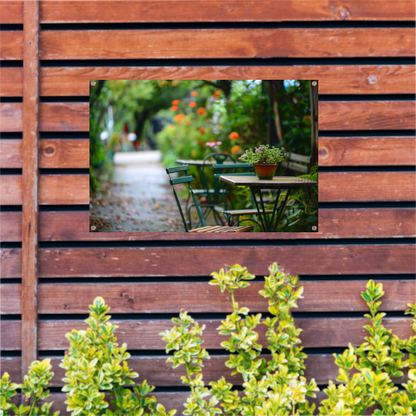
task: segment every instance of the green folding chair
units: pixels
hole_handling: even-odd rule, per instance
[[[193,191],[191,183],[193,179],[192,175],[188,175],[189,165],[178,166],[170,168],[166,168],[166,171],[169,176],[169,181],[172,187],[173,192],[180,214],[186,232],[197,233],[218,233],[241,232],[251,231],[254,226],[233,226],[235,227],[215,225],[217,226],[206,226],[205,219],[200,206]],[[189,208],[188,215],[189,219],[187,221],[184,215],[182,209],[177,193],[174,186],[183,183],[188,183],[189,189],[193,202]],[[190,217],[190,213],[193,206],[195,206],[198,215],[200,227],[192,229]],[[185,173],[185,176],[172,179],[171,174],[175,173]]]

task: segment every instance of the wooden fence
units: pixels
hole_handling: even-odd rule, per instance
[[[111,305],[120,341],[127,343],[134,356],[130,365],[157,388],[157,396],[168,408],[181,407],[185,393],[181,390],[180,371],[174,371],[165,363],[164,346],[158,333],[170,326],[169,319],[185,308],[206,324],[205,345],[213,354],[206,368],[205,381],[217,380],[223,373],[237,385],[242,381],[227,374],[216,328],[230,306],[216,289],[206,285],[211,272],[229,264],[240,263],[260,277],[240,298],[253,312],[267,311],[266,303],[257,294],[268,266],[276,260],[291,273],[300,275],[306,291],[296,317],[309,358],[307,374],[323,386],[338,375],[331,352],[362,342],[365,305],[359,296],[369,278],[383,282],[386,292],[382,309],[387,312],[386,325],[402,336],[410,335],[410,321],[403,314],[406,304],[415,300],[415,129],[414,0],[356,0],[203,0],[61,1],[0,1],[1,45],[0,57],[1,187],[1,365],[17,382],[35,356],[52,357],[55,374],[52,390],[56,408],[65,412],[64,395],[61,391],[63,371],[57,366],[67,346],[65,332],[81,327],[89,304],[99,294]],[[88,101],[89,79],[207,79],[317,79],[319,83],[319,232],[254,236],[246,234],[231,236],[131,233],[89,233],[88,139],[89,117]]]

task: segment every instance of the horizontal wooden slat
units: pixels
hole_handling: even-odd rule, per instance
[[[40,59],[47,60],[86,59],[155,59],[238,58],[307,57],[376,57],[391,56],[398,57],[413,56],[415,47],[414,28],[406,28],[307,29],[303,28],[291,29],[282,28],[278,29],[192,29],[158,30],[143,29],[139,30],[84,30],[44,31],[40,33]]]
[[[240,67],[233,66],[195,67],[49,67],[40,68],[40,95],[45,96],[89,96],[89,79],[119,79],[123,80],[142,79],[230,79],[319,79],[319,94],[360,94],[415,93],[415,65],[409,65],[310,65],[295,65],[291,66],[262,66]]]
[[[1,299],[0,310],[0,314],[6,315],[15,314],[21,314],[21,284],[5,284],[0,286],[0,293]]]
[[[414,101],[346,101],[342,102],[338,101],[321,101],[319,104],[319,130],[323,131],[328,130],[370,130],[397,129],[401,130],[408,129],[415,129],[415,115],[416,107]]]
[[[364,342],[364,338],[368,333],[363,327],[369,323],[367,318],[295,318],[296,326],[303,329],[301,334],[302,346],[306,348],[347,347],[349,342],[356,347]],[[164,350],[166,345],[159,334],[173,326],[171,320],[111,320],[118,327],[116,334],[119,344],[126,342],[130,350]],[[64,335],[74,329],[86,329],[86,324],[81,320],[56,320],[46,321],[40,320],[38,326],[38,350],[65,350],[70,346]],[[20,321],[7,320],[1,322],[1,349],[6,351],[11,350],[20,350]],[[207,326],[202,337],[206,349],[222,349],[220,343],[226,340],[225,336],[218,335],[217,329],[222,320],[213,319],[209,320],[197,320],[200,324]],[[412,335],[411,318],[384,318],[383,324],[401,338],[408,338]],[[267,328],[262,324],[258,329],[260,344],[266,345],[265,333]]]
[[[89,204],[89,175],[41,175],[39,178],[39,200],[41,205],[84,204]],[[22,177],[19,175],[0,175],[0,189],[2,196],[2,205],[22,205]]]
[[[0,347],[1,351],[21,350],[21,321],[13,320],[0,320],[0,334],[1,332]]]
[[[39,168],[89,168],[89,139],[41,139],[39,146]],[[16,139],[8,139],[4,140],[0,140],[0,168],[22,168],[22,140]]]
[[[2,39],[0,47],[0,60],[23,60],[23,31],[15,31],[2,31],[1,34]],[[3,3],[3,1],[0,2]]]
[[[416,164],[416,137],[346,137],[344,138],[320,137],[318,142],[319,150],[319,166],[411,166]]]
[[[39,277],[81,277],[86,276],[95,277],[166,276],[206,276],[228,264],[243,264],[253,273],[259,275],[269,274],[267,268],[272,261],[278,262],[292,274],[310,274],[325,275],[394,273],[398,274],[415,272],[415,254],[414,246],[406,244],[394,245],[304,245],[260,247],[262,246],[226,247],[219,249],[215,247],[107,248],[53,249],[41,249],[39,255]]]
[[[416,237],[416,219],[415,210],[411,208],[391,208],[377,209],[371,208],[369,209],[319,209],[319,227],[318,232],[308,233],[280,233],[278,237],[274,234],[262,234],[263,239],[313,239],[363,238],[381,238]],[[89,212],[71,212],[59,211],[57,212],[40,212],[39,241],[111,241],[170,240],[217,239],[219,236],[206,235],[194,236],[188,233],[127,233],[123,232],[107,233],[90,233],[89,228]],[[21,212],[0,212],[0,221],[3,225],[0,229],[0,240],[10,242],[21,241]],[[252,235],[242,232],[237,239],[252,239]],[[225,234],[220,238],[233,240],[237,236]],[[78,224],[77,228],[72,226]]]
[[[319,202],[344,201],[415,201],[416,177],[415,172],[347,172],[349,173],[342,172],[338,173],[323,173],[319,175]]]
[[[0,251],[0,258],[1,262],[0,275],[1,278],[12,278],[21,277],[22,270],[21,265],[21,249],[11,248],[2,248]]]
[[[22,168],[22,140],[18,139],[6,139],[4,140],[0,140],[0,168]]]
[[[68,131],[89,131],[89,103],[85,103],[40,103],[39,130],[45,132]]]
[[[218,287],[212,286],[206,282],[178,283],[125,283],[43,284],[39,285],[39,313],[44,314],[86,313],[98,293],[105,299],[107,304],[111,306],[111,313],[175,313],[183,308],[192,313],[202,313],[207,311],[222,313],[232,313],[232,305],[225,295],[221,295]],[[295,312],[306,312],[367,311],[368,309],[361,297],[361,292],[365,290],[366,282],[346,281],[307,281],[300,283],[304,288],[304,299],[299,300],[299,307]],[[383,282],[385,294],[381,310],[386,311],[403,311],[409,308],[407,304],[413,302],[416,297],[416,286],[414,281],[387,281]],[[236,300],[242,306],[248,307],[252,312],[268,312],[268,302],[258,292],[264,288],[264,282],[252,282],[250,288],[236,292]],[[17,310],[17,305],[13,307],[11,298],[16,299],[20,285],[2,285],[2,295],[6,300],[4,307],[8,310]],[[343,301],[348,298],[348,302]]]
[[[40,139],[39,158],[39,164],[40,168],[89,168],[89,140],[81,139],[75,140],[61,139],[63,140],[55,139]]]
[[[42,23],[71,23],[144,22],[222,22],[257,21],[264,22],[287,21],[366,20],[414,20],[415,4],[409,0],[396,0],[394,6],[390,3],[378,0],[371,0],[364,2],[357,0],[349,0],[346,4],[339,1],[329,0],[314,0],[314,7],[310,7],[310,2],[306,0],[288,1],[277,2],[272,0],[232,0],[176,1],[173,9],[170,1],[143,0],[139,1],[123,1],[123,8],[118,1],[93,1],[85,2],[61,0],[52,4],[45,2],[41,3],[40,15]],[[100,13],[95,12],[100,9]]]
[[[23,1],[11,1],[0,1],[0,24],[16,24],[23,23]]]
[[[23,68],[19,67],[12,67],[8,68],[4,66],[0,72],[0,97],[19,97],[23,95]],[[0,2],[0,6],[5,3],[4,1]]]
[[[20,103],[0,103],[0,132],[22,132],[22,109],[23,105]]]
[[[415,101],[347,101],[343,102],[335,101],[321,101],[319,105],[319,130],[346,130],[415,129]],[[50,132],[61,131],[89,131],[89,103],[70,103],[40,103],[40,131]],[[1,129],[5,132],[17,132],[22,130],[21,117],[22,103],[0,104]]]

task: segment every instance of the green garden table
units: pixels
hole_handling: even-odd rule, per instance
[[[261,180],[254,176],[244,176],[222,175],[218,178],[224,182],[233,186],[244,186],[249,187],[254,199],[260,221],[259,225],[263,233],[264,232],[275,232],[283,216],[290,193],[294,189],[298,189],[301,187],[315,186],[319,184],[314,181],[302,178],[286,176],[280,177],[275,177],[270,180]],[[267,190],[276,189],[278,190],[271,217],[266,212],[261,190]],[[284,200],[279,205],[278,203],[281,192],[286,188],[287,192]],[[258,193],[260,205],[257,201],[256,193]]]

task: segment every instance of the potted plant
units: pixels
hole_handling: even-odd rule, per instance
[[[277,167],[280,162],[285,160],[284,150],[281,148],[269,147],[269,145],[260,145],[259,147],[251,148],[245,151],[243,155],[239,159],[254,165],[258,179],[273,179]]]

